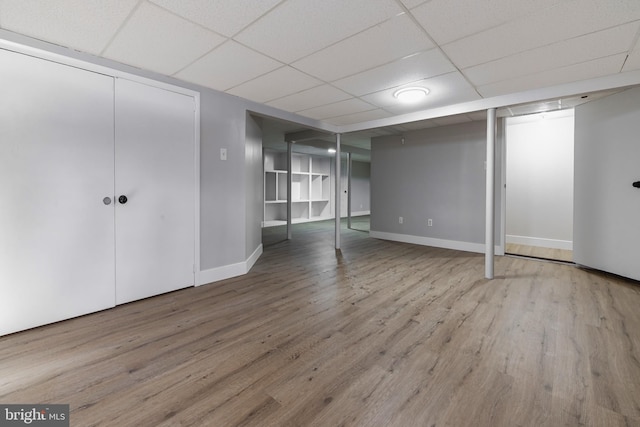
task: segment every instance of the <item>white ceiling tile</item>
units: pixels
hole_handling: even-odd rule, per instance
[[[102,51],[121,25],[137,4],[139,0],[125,0],[114,2],[106,2],[102,0],[59,0],[55,1],[47,0],[1,0],[0,5],[0,25],[5,29],[32,37],[93,54],[98,54]]]
[[[459,68],[466,68],[546,45],[640,19],[640,0],[616,0],[613,8],[610,3],[599,0],[573,0],[563,2],[557,5],[489,30],[443,46],[444,51]]]
[[[230,40],[225,43],[176,74],[178,78],[219,90],[223,91],[269,72],[283,65],[274,60]]]
[[[362,112],[333,118],[325,120],[327,122],[334,125],[338,126],[359,123],[386,118],[392,116],[390,113],[381,109],[376,109]]]
[[[490,62],[463,70],[465,74],[474,85],[484,85],[495,82],[545,71],[616,54],[626,52],[637,32],[640,27],[640,23],[635,22],[578,37],[550,45],[526,51]]]
[[[445,44],[453,41],[491,28],[512,20],[557,4],[564,0],[485,0],[481,1],[475,0],[432,0],[422,4],[411,11],[414,16],[434,39],[439,44]]]
[[[409,9],[411,9],[421,4],[431,0],[401,0],[402,3]]]
[[[286,63],[290,63],[392,17],[403,11],[394,0],[322,0],[288,0],[238,34],[235,39],[257,50]]]
[[[227,91],[228,93],[258,102],[262,103],[296,93],[322,84],[322,82],[288,66],[283,67],[244,83]]]
[[[636,49],[630,53],[625,63],[622,71],[626,72],[640,69],[640,49]]]
[[[299,111],[298,114],[311,118],[319,120],[345,115],[376,109],[376,107],[359,99],[353,98],[306,110]]]
[[[340,101],[351,98],[348,94],[332,86],[327,84],[316,87],[266,103],[269,105],[286,111],[295,112],[304,110]]]
[[[480,97],[469,83],[457,72],[453,72],[448,74],[412,83],[410,86],[419,86],[428,88],[430,92],[423,102],[412,104],[403,104],[392,95],[398,88],[394,88],[385,90],[361,97],[362,99],[373,104],[384,108],[394,113],[399,114],[439,107],[441,106],[480,99]]]
[[[401,15],[373,27],[293,63],[293,66],[325,81],[331,81],[355,74],[433,47],[433,43],[426,36],[407,15]]]
[[[334,82],[334,85],[356,96],[359,96],[410,83],[416,81],[455,71],[455,68],[441,52],[437,49],[433,49],[426,52],[422,52],[399,60]]]
[[[154,5],[144,2],[135,12],[113,40],[104,53],[105,57],[134,66],[168,75],[173,74],[211,49],[223,42],[224,38],[174,15]]]
[[[479,92],[485,97],[490,97],[513,93],[556,85],[614,74],[619,72],[627,55],[623,53],[582,63],[538,73],[510,80],[507,80],[478,87]]]
[[[180,16],[190,20],[228,37],[231,37],[282,1],[280,0],[191,0],[187,1],[181,0],[149,0]]]

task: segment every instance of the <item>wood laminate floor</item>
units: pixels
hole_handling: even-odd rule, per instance
[[[640,426],[640,290],[638,283],[565,265],[508,257],[497,257],[495,281],[483,279],[483,255],[371,239],[362,231],[344,230],[341,253],[334,252],[332,222],[296,225],[293,240],[278,242],[276,228],[268,231],[273,241],[248,275],[205,286],[183,290],[76,319],[0,338],[0,403],[70,403],[72,426],[483,426]]]

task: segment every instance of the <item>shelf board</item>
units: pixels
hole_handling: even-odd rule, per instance
[[[265,200],[265,204],[279,204],[286,203],[286,200]]]
[[[265,170],[265,173],[280,173],[287,174],[287,171],[285,170]]]
[[[312,199],[311,201],[312,203],[321,202],[326,203],[330,201],[329,199]]]
[[[263,224],[263,228],[278,226],[285,225],[288,223],[286,221],[278,220],[272,220],[268,221],[264,221]]]

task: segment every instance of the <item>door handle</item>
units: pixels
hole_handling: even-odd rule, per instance
[[[121,204],[126,204],[128,200],[126,196],[125,195],[121,195],[120,197],[119,195],[118,202]]]
[[[639,188],[640,190],[640,181],[637,181],[632,184],[634,186],[632,187]]]
[[[111,199],[110,197],[106,197],[103,199],[103,203],[106,205],[110,205],[111,203]]]

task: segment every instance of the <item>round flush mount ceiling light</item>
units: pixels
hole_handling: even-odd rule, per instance
[[[413,103],[418,102],[426,97],[429,93],[429,89],[422,87],[408,87],[397,90],[393,95],[393,96],[403,103]]]

